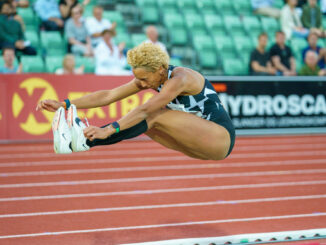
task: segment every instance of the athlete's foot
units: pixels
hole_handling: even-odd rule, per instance
[[[65,154],[72,153],[71,144],[72,141],[70,129],[68,127],[67,123],[65,119],[65,109],[61,106],[56,112],[54,118],[53,117],[52,127],[54,139],[54,151],[59,154]]]
[[[84,136],[83,129],[87,126],[78,118],[76,106],[72,104],[68,110],[68,117],[67,115],[68,124],[71,130],[72,140],[72,150],[75,152],[87,151],[90,148],[86,143],[87,138]]]

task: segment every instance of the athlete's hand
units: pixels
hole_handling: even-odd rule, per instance
[[[39,110],[46,110],[51,112],[55,112],[59,107],[63,106],[63,103],[59,102],[55,100],[43,100],[39,102],[36,108],[37,112]]]
[[[86,128],[85,128],[83,132],[84,132],[85,137],[92,141],[95,139],[105,139],[109,137],[110,136],[115,133],[115,130],[110,127],[101,128],[94,126],[90,126]]]

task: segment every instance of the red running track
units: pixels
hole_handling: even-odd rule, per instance
[[[221,161],[202,161],[189,158],[179,153],[166,149],[152,141],[139,141],[125,142],[106,147],[99,147],[88,152],[69,155],[54,155],[50,144],[20,144],[0,145],[0,244],[48,244],[82,245],[131,243],[197,237],[214,237],[240,234],[314,229],[326,227],[326,135],[315,136],[290,136],[239,138],[232,154],[228,159]]]

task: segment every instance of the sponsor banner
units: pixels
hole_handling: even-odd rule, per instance
[[[0,85],[1,105],[0,109],[1,115],[0,126],[1,124],[0,135],[0,140],[33,140],[52,139],[51,125],[54,114],[53,112],[35,110],[37,104],[40,100],[47,99],[52,99],[62,101],[66,98],[73,99],[78,98],[86,94],[97,90],[112,89],[121,85],[131,80],[133,78],[128,76],[104,77],[92,75],[74,76],[59,76],[47,74],[31,74],[27,75],[0,75]],[[116,120],[125,115],[131,110],[145,102],[155,94],[156,91],[146,90],[105,107],[82,110],[78,110],[78,113],[81,118],[87,117],[91,125],[101,126],[108,123]]]
[[[326,81],[296,81],[298,82],[288,81],[275,82],[267,81],[252,81],[248,80],[239,82],[235,81],[228,81],[222,83],[218,81],[213,85],[217,88],[224,84],[224,91],[220,91],[219,96],[223,104],[228,111],[237,130],[246,129],[265,129],[322,128],[326,129]]]

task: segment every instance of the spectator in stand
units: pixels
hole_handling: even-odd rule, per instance
[[[322,14],[320,8],[317,4],[317,0],[309,0],[307,4],[303,7],[303,13],[301,17],[302,22],[304,27],[315,33],[320,37],[325,37],[325,31],[323,30],[322,23]]]
[[[25,25],[23,20],[21,16],[17,14],[17,8],[25,8],[29,7],[29,1],[27,0],[5,0],[2,2],[8,2],[11,6],[11,16],[17,21],[21,24],[23,30],[25,30]]]
[[[76,6],[79,5],[80,5],[78,0],[60,0],[59,3],[60,12],[62,17],[65,21],[72,17],[71,14],[72,9]],[[89,5],[90,0],[84,0],[82,4],[84,8],[88,3]]]
[[[286,5],[282,8],[281,13],[281,27],[286,36],[286,39],[289,40],[293,37],[306,38],[309,34],[309,29],[304,28],[301,22],[298,12],[296,11],[297,1],[298,0],[288,0]]]
[[[35,48],[31,47],[29,41],[24,40],[24,34],[21,26],[19,22],[14,19],[10,17],[11,13],[11,7],[9,3],[4,3],[2,6],[1,10],[0,19],[0,48],[1,48],[8,45],[11,46],[15,47],[16,51],[19,51],[26,55],[36,55],[36,51]]]
[[[291,48],[285,44],[285,35],[282,31],[278,31],[275,35],[276,44],[273,45],[270,50],[270,54],[272,62],[272,64],[277,71],[277,75],[291,76],[295,76],[296,74],[296,66],[295,59],[292,52]]]
[[[70,46],[71,51],[74,55],[91,56],[93,55],[93,51],[92,49],[90,36],[88,34],[84,20],[80,17],[82,17],[82,10],[81,6],[78,5],[72,9],[72,18],[71,18],[66,22],[65,29],[65,34],[68,40],[68,42]]]
[[[279,19],[280,17],[281,12],[280,9],[273,7],[274,1],[275,0],[251,0],[251,4],[255,14],[267,16]]]
[[[108,20],[107,19],[103,19],[103,8],[100,6],[94,6],[93,11],[93,17],[91,17],[87,18],[86,23],[86,27],[88,32],[91,36],[91,39],[93,48],[95,48],[102,39],[102,33],[104,30],[109,29],[115,30],[116,26],[116,22],[112,23]]]
[[[159,35],[157,30],[155,26],[151,25],[146,28],[146,34],[148,39],[144,41],[146,42],[144,43],[152,43],[159,46],[161,49],[167,53],[167,50],[164,44],[158,41],[158,39]]]
[[[2,49],[3,53],[4,66],[2,67],[0,67],[0,73],[5,74],[18,74],[22,73],[22,64],[21,64],[17,66],[14,65],[15,57],[15,48],[13,47],[7,46]]]
[[[267,41],[268,43],[268,37],[266,33],[263,33],[259,35],[258,40],[258,46],[251,52],[249,66],[249,70],[251,75],[276,75],[276,70],[272,65],[270,60],[270,56],[268,51],[266,51]]]
[[[64,22],[61,17],[60,11],[59,10],[59,6],[57,0],[37,0],[34,7],[37,14],[40,18],[42,22],[42,28],[43,28],[48,31],[62,31],[64,26]]]
[[[311,50],[317,53],[318,57],[318,64],[319,68],[325,68],[326,53],[326,49],[323,48],[318,45],[317,46],[318,40],[318,35],[315,33],[310,33],[308,37],[308,47],[302,50],[302,57],[304,61],[307,51]]]
[[[317,75],[321,76],[325,76],[326,74],[326,70],[324,69],[320,69],[318,65],[317,66],[318,60],[318,54],[314,51],[310,50],[306,52],[305,63],[303,67],[300,69],[299,74],[299,75],[304,76],[317,76]]]
[[[79,75],[84,74],[84,69],[85,67],[83,65],[78,68],[75,68],[75,58],[72,54],[68,54],[64,57],[63,62],[63,67],[58,69],[57,69],[55,73],[58,75],[74,74]]]
[[[122,43],[117,46],[113,43],[112,39],[115,34],[115,32],[110,29],[102,31],[102,38],[103,40],[99,43],[95,49],[95,54],[96,68],[95,73],[98,75],[131,75],[132,73],[128,70],[124,69],[127,64],[126,58],[123,53],[124,48],[126,43]]]

